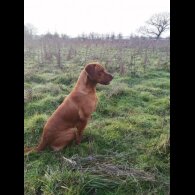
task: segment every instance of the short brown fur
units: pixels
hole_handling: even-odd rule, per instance
[[[96,87],[97,83],[101,84],[106,85],[113,79],[113,76],[106,71],[103,66],[98,63],[91,63],[86,65],[84,69],[82,70],[75,86],[70,94],[66,97],[62,103],[51,116],[48,120],[44,127],[40,142],[37,147],[31,148],[25,148],[24,151],[25,154],[33,152],[38,152],[44,150],[47,146],[51,147],[54,151],[58,151],[62,149],[68,145],[75,139],[77,144],[80,144],[82,137],[83,132],[92,113],[95,111],[97,103],[96,91]]]

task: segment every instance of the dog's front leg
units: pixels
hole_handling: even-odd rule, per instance
[[[76,139],[76,143],[79,144],[80,144],[82,138],[83,132],[87,124],[87,120],[83,120],[79,122],[76,127],[77,127]]]

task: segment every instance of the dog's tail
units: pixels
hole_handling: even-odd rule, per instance
[[[33,147],[25,147],[24,150],[24,155],[27,155],[31,153],[34,153],[42,151],[44,149],[46,149],[44,148],[48,145],[43,139],[42,137],[41,140],[39,144],[37,145],[39,146]]]
[[[28,147],[30,148],[26,147],[24,149],[24,155],[27,155],[34,152],[38,152],[36,150],[36,147]]]

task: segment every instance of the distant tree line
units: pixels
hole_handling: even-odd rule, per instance
[[[117,34],[113,33],[109,34],[100,34],[92,32],[88,34],[84,34],[84,33],[73,38],[65,34],[52,33],[48,33],[40,35],[37,35],[35,27],[32,24],[24,25],[24,56],[29,58],[35,63],[39,65],[50,64],[56,65],[60,68],[64,68],[64,62],[72,60],[74,63],[83,64],[90,60],[94,60],[103,61],[107,68],[112,68],[110,64],[116,64],[121,75],[126,73],[127,65],[133,73],[136,69],[135,65],[139,60],[145,71],[150,61],[150,57],[153,52],[158,58],[158,64],[169,63],[170,49],[170,37],[162,38],[162,34],[169,28],[169,19],[167,14],[161,14],[159,15],[154,15],[143,29],[149,29],[153,25],[153,30],[157,34],[146,33],[150,30],[141,33],[141,35],[135,35],[123,36],[122,33]],[[159,22],[159,26],[155,25]]]

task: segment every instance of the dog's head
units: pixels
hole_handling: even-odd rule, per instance
[[[90,63],[92,64],[87,64],[85,67],[85,71],[86,71],[89,78],[91,80],[94,82],[99,83],[104,85],[108,85],[113,78],[113,76],[109,73],[107,72],[103,66],[98,63]]]

